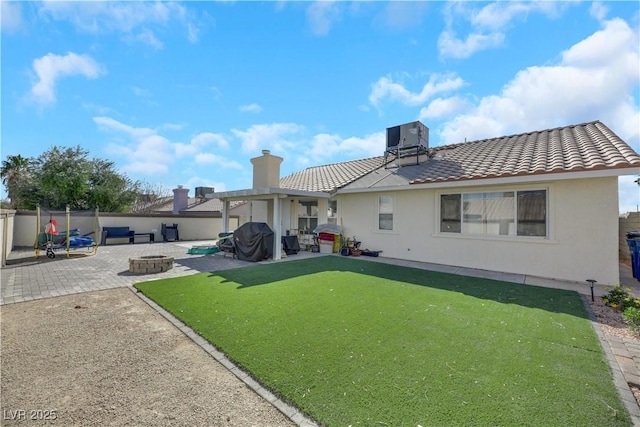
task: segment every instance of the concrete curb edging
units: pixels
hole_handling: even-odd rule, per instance
[[[612,374],[614,384],[622,401],[626,408],[629,414],[634,427],[640,427],[640,408],[626,380],[610,345],[606,337],[598,323],[591,307],[589,304],[586,296],[582,294],[582,298],[595,332],[599,340]]]
[[[127,287],[137,296],[171,323],[216,360],[257,394],[268,402],[297,425],[301,427],[318,427],[318,424],[309,419],[296,408],[283,401],[261,385],[247,373],[238,367],[221,352],[196,332],[146,296],[132,285]]]

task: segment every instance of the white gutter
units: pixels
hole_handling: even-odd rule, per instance
[[[275,187],[266,187],[264,188],[246,189],[233,191],[212,193],[211,196],[213,198],[233,200],[253,200],[257,199],[268,200],[272,199],[272,196],[276,195],[281,198],[285,198],[290,196],[295,197],[326,198],[330,198],[330,194],[323,192],[313,192],[301,190],[290,189]]]

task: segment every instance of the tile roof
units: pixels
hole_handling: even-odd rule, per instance
[[[310,191],[332,192],[345,187],[350,189],[379,188],[402,185],[521,176],[526,175],[590,171],[606,169],[640,168],[640,156],[605,125],[598,121],[532,132],[430,148],[429,159],[417,165],[385,168],[383,156],[307,168],[281,179],[279,184],[283,188]]]
[[[431,159],[424,163],[425,167],[422,172],[411,184],[527,175],[623,168],[640,168],[640,156],[605,125],[598,121],[540,131],[482,140],[435,148]]]
[[[375,157],[344,162],[312,167],[306,169],[287,176],[280,179],[280,187],[286,189],[291,189],[316,192],[331,192],[348,184],[384,165],[384,156]]]

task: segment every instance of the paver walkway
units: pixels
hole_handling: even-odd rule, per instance
[[[208,255],[188,255],[187,250],[195,244],[203,245],[209,242],[169,242],[128,245],[100,246],[96,255],[82,256],[80,252],[68,258],[61,250],[54,259],[49,259],[43,254],[36,260],[32,250],[18,250],[11,253],[0,275],[0,305],[83,292],[129,286],[141,281],[159,278],[177,277],[202,272],[254,266],[260,263],[245,262],[218,254]],[[631,415],[635,426],[640,427],[640,409],[628,385],[640,386],[640,346],[636,341],[606,336],[594,320],[594,327],[610,364],[617,388]],[[362,261],[381,262],[455,274],[488,278],[522,284],[575,290],[590,299],[591,288],[585,283],[568,282],[529,276],[386,258],[360,257]],[[147,255],[163,255],[175,257],[174,268],[166,272],[149,275],[136,275],[128,272],[128,258]],[[633,278],[630,267],[621,264],[621,284],[631,289],[635,295],[640,296],[640,282]],[[324,255],[302,251],[297,255],[284,258],[284,261]],[[596,285],[594,292],[597,297],[607,292],[603,286]]]

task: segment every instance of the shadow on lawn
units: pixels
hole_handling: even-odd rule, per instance
[[[571,291],[532,286],[481,278],[444,273],[415,268],[391,265],[385,263],[365,262],[344,257],[320,257],[315,258],[263,265],[248,269],[242,268],[212,272],[212,276],[222,277],[227,281],[238,283],[240,290],[302,276],[307,276],[328,271],[341,271],[367,275],[422,286],[460,293],[481,299],[485,299],[507,304],[513,304],[553,312],[564,313],[588,319],[588,314],[578,293]]]

